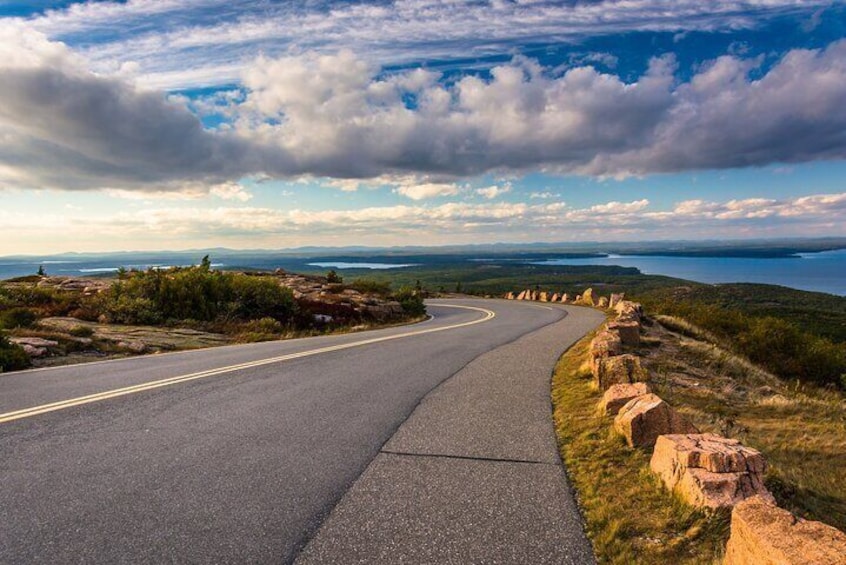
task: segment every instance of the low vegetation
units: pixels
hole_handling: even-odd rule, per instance
[[[641,274],[636,268],[609,266],[534,265],[510,261],[492,260],[492,262],[433,264],[413,268],[388,270],[375,275],[368,275],[367,280],[389,284],[398,288],[403,286],[420,287],[431,293],[460,293],[479,296],[499,296],[519,288],[531,288],[545,291],[577,293],[591,286],[605,293],[616,292],[643,292],[680,285],[683,281],[667,277]]]
[[[346,285],[338,274],[330,271],[327,277],[298,275],[289,273],[223,272],[212,269],[207,256],[200,265],[141,271],[120,270],[116,280],[75,279],[28,276],[0,283],[0,330],[22,343],[27,339],[35,345],[26,352],[15,344],[4,341],[0,350],[0,371],[22,368],[21,358],[28,364],[30,355],[37,358],[38,365],[81,361],[97,356],[202,347],[221,343],[262,341],[406,322],[425,316],[424,296],[420,289],[405,287],[395,291],[385,282],[362,279]]]
[[[30,366],[30,360],[23,348],[9,342],[4,336],[0,335],[0,372],[22,369],[26,368]]]
[[[647,326],[638,351],[650,373],[653,390],[702,430],[736,438],[765,454],[769,464],[765,482],[781,506],[796,514],[846,530],[846,395],[839,390],[780,378],[742,356],[721,346],[715,334],[684,319],[660,316]],[[587,360],[590,335],[564,354],[555,371],[552,393],[556,431],[562,453],[600,563],[640,564],[687,563],[720,563],[729,523],[727,512],[707,513],[692,508],[667,491],[649,470],[650,452],[630,448],[613,432],[612,417],[600,414],[595,408],[602,394],[593,387]]]
[[[111,286],[108,291],[100,295],[95,304],[98,311],[115,323],[152,325],[163,324],[174,324],[185,321],[214,322],[221,324],[250,321],[265,318],[270,318],[282,324],[290,323],[295,315],[296,307],[292,291],[281,286],[275,278],[212,271],[206,259],[201,266],[163,270],[151,269],[147,271],[131,273]]]
[[[846,325],[846,298],[760,285],[720,285],[706,290],[699,288],[679,287],[670,292],[646,293],[637,297],[649,311],[683,319],[707,332],[712,340],[726,349],[739,354],[784,379],[811,383],[822,386],[834,386],[846,389],[846,340],[838,325]],[[830,320],[830,325],[822,332],[818,320]]]
[[[787,382],[746,359],[709,341],[703,330],[677,319],[663,317],[648,332],[647,341],[651,346],[644,349],[644,364],[651,370],[656,393],[681,410],[700,430],[735,437],[764,453],[771,465],[765,481],[781,506],[801,516],[827,523],[846,531],[846,394],[836,389],[827,389],[799,382]]]

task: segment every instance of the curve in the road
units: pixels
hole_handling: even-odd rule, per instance
[[[241,369],[218,378],[204,378],[6,422],[0,432],[0,563],[39,562],[134,562],[289,563],[346,491],[428,393],[479,357],[546,326],[587,327],[599,313],[582,308],[543,308],[538,305],[497,300],[448,300],[445,304],[483,308],[496,312],[495,318],[445,331],[428,331],[483,319],[477,312],[441,307],[441,300],[427,303],[438,318],[419,327],[415,338],[387,340]],[[0,414],[150,382],[333,346],[408,333],[413,329],[399,326],[363,334],[348,334],[216,348],[0,376]]]
[[[350,343],[340,344],[222,367],[215,369],[186,374],[106,391],[84,396],[18,410],[0,414],[0,424],[68,408],[142,392],[192,381],[263,366],[347,349],[415,336],[461,328],[486,322],[497,316],[492,310],[464,305],[439,304],[440,307],[477,311],[485,315],[478,319],[445,326],[411,331],[397,334],[366,339]]]

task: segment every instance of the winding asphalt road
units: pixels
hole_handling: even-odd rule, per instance
[[[426,394],[480,356],[567,316],[567,310],[538,304],[479,300],[430,301],[431,320],[420,324],[362,333],[218,348],[0,375],[0,563],[97,563],[142,562],[291,563],[345,493]]]

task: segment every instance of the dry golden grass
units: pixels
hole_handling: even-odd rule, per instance
[[[562,457],[576,492],[599,563],[622,564],[707,564],[720,562],[728,534],[728,516],[725,512],[708,515],[687,505],[665,490],[649,470],[649,453],[628,448],[622,439],[612,432],[612,417],[597,414],[596,406],[601,394],[590,385],[591,378],[586,363],[590,335],[568,351],[559,362],[554,375],[552,392],[555,425]]]
[[[688,416],[700,429],[738,438],[746,444],[762,451],[770,463],[766,481],[780,505],[804,517],[825,522],[846,531],[846,400],[841,392],[785,382],[751,364],[746,360],[711,344],[688,336],[702,336],[695,327],[682,327],[671,321],[672,330],[683,329],[685,335],[679,335],[657,324],[647,330],[649,341],[659,341],[661,346],[643,347],[640,352],[645,357],[644,364],[654,372],[653,383],[658,394]]]

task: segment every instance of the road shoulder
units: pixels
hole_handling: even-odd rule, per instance
[[[431,562],[448,563],[488,562],[507,563],[590,563],[594,558],[557,451],[550,408],[550,378],[559,354],[605,318],[599,311],[568,306],[568,317],[479,357],[428,395],[389,441],[339,503],[300,556],[297,563]]]

